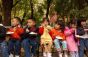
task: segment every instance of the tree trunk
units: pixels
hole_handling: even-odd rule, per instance
[[[0,14],[0,23],[2,23],[2,16]]]
[[[4,21],[3,19],[4,26],[5,24],[7,26],[11,24],[11,12],[13,7],[17,5],[17,3],[21,1],[22,0],[18,0],[13,6],[13,0],[2,0],[3,13],[3,17]]]
[[[4,17],[3,24],[7,26],[11,25],[11,10],[9,11],[10,10],[5,10],[3,14],[4,14]]]
[[[50,6],[48,5],[47,7],[46,18],[48,18],[49,10]]]
[[[47,0],[47,7],[46,14],[46,18],[48,18],[49,10],[51,2],[51,0]]]
[[[31,17],[29,17],[33,19],[35,17],[33,15],[34,11],[33,6],[33,2],[34,1],[30,0],[30,4],[31,10]]]
[[[3,19],[4,26],[5,25],[7,26],[11,24],[11,12],[13,4],[13,0],[2,0],[3,12],[3,17],[4,21]]]
[[[16,15],[16,10],[17,10],[15,6],[14,11],[13,13],[15,18]]]

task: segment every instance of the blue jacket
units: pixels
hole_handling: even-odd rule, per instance
[[[77,29],[77,35],[80,35],[81,36],[85,34],[84,28],[80,27],[78,28]]]
[[[4,41],[5,40],[6,32],[6,28],[2,25],[0,23],[0,42]]]

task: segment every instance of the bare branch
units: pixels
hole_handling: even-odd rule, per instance
[[[12,8],[16,6],[21,0],[20,0],[16,1],[16,2],[12,7]]]

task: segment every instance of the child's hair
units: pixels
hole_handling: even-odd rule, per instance
[[[21,25],[21,19],[18,17],[16,17],[12,18],[18,20],[18,21]]]
[[[31,18],[27,19],[30,20],[31,20],[36,23],[36,20]]]
[[[60,21],[58,21],[54,24],[60,25],[60,28],[63,32],[65,27],[65,26],[64,22],[59,20]]]
[[[49,19],[47,18],[43,18],[42,23],[45,21],[48,21],[49,23]]]
[[[83,18],[77,20],[77,27],[82,27],[81,22],[86,22],[86,20],[83,16]]]
[[[58,13],[54,11],[54,12],[51,13],[50,17],[53,17],[54,15],[58,15]]]
[[[69,22],[65,25],[70,28],[71,23],[72,24],[76,25],[76,23],[74,22]]]

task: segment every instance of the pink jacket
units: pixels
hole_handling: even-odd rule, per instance
[[[73,34],[74,30],[71,28],[65,27],[65,29],[64,33],[66,37],[67,44],[69,52],[70,51],[78,51],[78,47],[76,42],[75,42]]]

